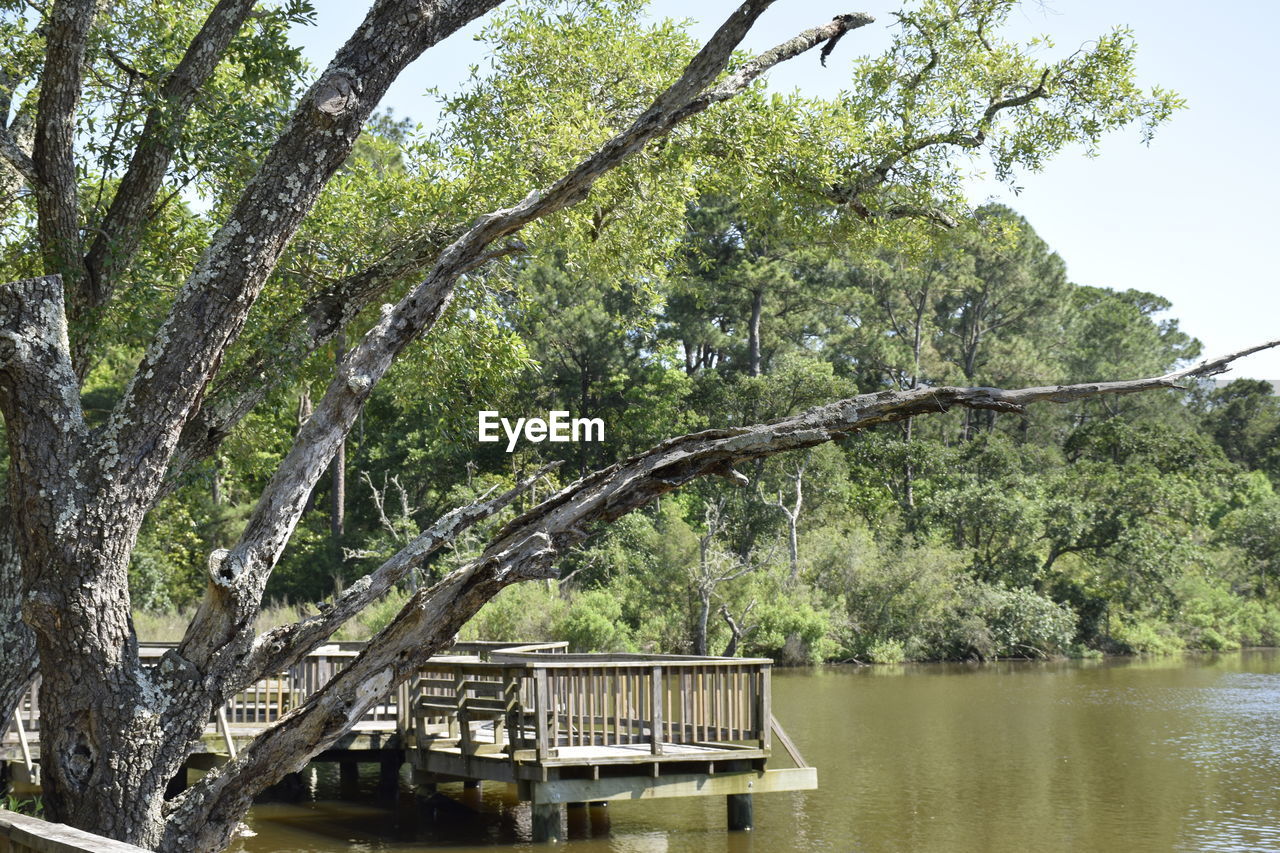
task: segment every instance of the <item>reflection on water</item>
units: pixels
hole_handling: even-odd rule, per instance
[[[724,798],[671,799],[567,810],[570,850],[576,853],[773,853],[777,851],[983,851],[1280,851],[1280,651],[1253,650],[1235,654],[1158,660],[918,666],[777,671],[773,679],[775,712],[808,760],[819,768],[820,790],[756,796],[756,829],[749,833],[726,833]],[[396,804],[379,803],[375,774],[362,778],[358,802],[337,802],[337,770],[324,764],[312,773],[309,802],[256,806],[248,823],[258,834],[233,848],[248,853],[295,851],[492,851],[547,849],[530,843],[529,812],[500,784],[477,791],[449,785],[423,810],[406,787]]]

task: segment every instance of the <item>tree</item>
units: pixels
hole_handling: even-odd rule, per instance
[[[916,218],[949,225],[958,199],[947,191],[953,151],[989,150],[1001,175],[1133,121],[1152,127],[1177,106],[1175,97],[1135,89],[1128,34],[1115,33],[1062,61],[1041,64],[993,37],[1011,2],[927,3],[908,16],[889,54],[858,71],[868,85],[846,102],[773,104],[753,84],[769,69],[871,22],[869,15],[841,15],[752,58],[733,53],[770,0],[747,0],[698,51],[682,46],[660,85],[594,91],[608,105],[588,131],[529,141],[496,91],[537,100],[537,90],[500,77],[471,102],[475,122],[454,129],[479,164],[485,179],[458,188],[442,166],[434,182],[457,193],[434,209],[440,217],[380,252],[344,254],[340,241],[307,254],[309,213],[323,211],[325,186],[361,178],[336,176],[393,79],[418,55],[494,7],[499,0],[375,0],[360,27],[305,92],[292,94],[297,62],[282,37],[305,3],[257,11],[253,0],[217,0],[196,27],[203,4],[101,4],[93,0],[52,0],[28,5],[3,3],[5,35],[22,48],[0,59],[0,155],[25,186],[17,212],[7,211],[6,276],[28,276],[0,287],[0,401],[8,448],[8,495],[17,559],[0,560],[2,713],[39,657],[46,811],[51,818],[162,851],[220,850],[256,793],[324,749],[506,585],[553,574],[552,560],[591,531],[702,475],[746,480],[733,465],[822,444],[871,426],[959,407],[1018,413],[1029,403],[1175,386],[1180,378],[1219,372],[1228,360],[1144,380],[1010,391],[981,388],[916,389],[853,397],[766,425],[726,427],[675,438],[574,482],[504,525],[477,557],[417,594],[349,667],[222,767],[168,802],[163,792],[216,707],[245,686],[298,660],[460,533],[520,500],[546,470],[446,514],[313,617],[254,636],[253,626],[267,584],[315,488],[375,389],[399,356],[447,317],[466,275],[526,249],[514,236],[583,220],[570,210],[599,191],[627,199],[626,185],[609,182],[638,161],[657,169],[687,164],[688,149],[714,160],[717,180],[776,175],[770,196],[835,204],[833,221],[882,227]],[[130,615],[129,561],[145,517],[288,377],[289,367],[327,349],[346,330],[346,353],[229,547],[208,554],[206,594],[182,641],[151,670],[142,666]],[[80,391],[125,337],[146,349],[100,422],[85,410]],[[608,34],[635,33],[634,7],[590,3]],[[212,202],[207,218],[180,204],[184,188],[200,184]],[[786,124],[751,154],[751,120],[762,117]],[[524,24],[547,35],[572,19],[534,11]],[[593,58],[634,59],[643,49],[598,50]],[[740,97],[751,111],[709,110]],[[707,111],[700,138],[684,125]],[[545,42],[590,53],[591,42]]]

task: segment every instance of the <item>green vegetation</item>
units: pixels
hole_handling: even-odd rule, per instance
[[[20,797],[7,793],[0,802],[0,807],[12,812],[39,818],[43,817],[44,813],[43,799],[39,795],[31,797]]]
[[[561,581],[508,588],[467,627],[465,636],[494,639],[565,639],[577,648],[752,654],[793,662],[852,659],[870,662],[1222,649],[1280,641],[1280,512],[1279,401],[1268,384],[1243,380],[1225,386],[1036,409],[1027,418],[965,411],[895,426],[748,470],[753,484],[699,483],[603,530],[561,564]],[[881,248],[866,257],[842,247],[775,244],[763,275],[746,231],[722,198],[690,203],[679,272],[649,283],[647,299],[550,259],[514,270],[534,296],[506,307],[525,351],[492,371],[501,379],[449,412],[423,400],[410,369],[370,409],[347,451],[353,475],[343,535],[335,542],[324,487],[272,586],[279,598],[310,603],[364,573],[443,509],[554,458],[565,459],[561,481],[626,456],[672,433],[783,416],[840,395],[925,384],[1019,385],[1160,373],[1198,354],[1199,345],[1162,314],[1171,306],[1155,295],[1070,284],[1063,263],[1012,210],[989,206],[959,230],[932,234],[934,252],[917,258]],[[209,507],[207,482],[188,487],[145,533],[134,564],[137,600],[189,606],[195,557],[236,527],[235,509]],[[510,455],[473,441],[476,408],[535,414],[552,408],[605,419],[605,444],[527,444]],[[346,628],[344,638],[367,637],[393,616],[405,598],[399,592]],[[479,551],[486,537],[480,529],[438,561],[423,584]],[[765,289],[753,343],[751,298],[739,298],[739,286]],[[264,612],[263,625],[295,619],[302,604]],[[154,614],[138,615],[144,637],[166,632]],[[274,418],[286,424],[294,401],[282,394]]]
[[[674,131],[600,180],[585,203],[533,224],[465,279],[430,335],[412,345],[371,399],[345,444],[344,478],[323,479],[269,584],[259,628],[296,619],[379,564],[439,515],[559,458],[565,464],[514,512],[575,478],[681,432],[775,419],[853,393],[944,384],[1014,386],[1156,375],[1199,353],[1159,296],[1070,282],[1064,263],[1013,210],[966,207],[963,182],[978,156],[1009,182],[1076,143],[1095,148],[1109,132],[1134,126],[1145,140],[1182,105],[1174,94],[1135,86],[1133,35],[1121,28],[1055,60],[1046,43],[1014,45],[999,35],[1016,3],[921,0],[899,14],[887,52],[855,62],[847,93],[828,100],[773,93],[763,83]],[[465,632],[493,639],[569,639],[577,648],[763,654],[788,662],[851,659],[879,661],[1161,651],[1276,642],[1280,629],[1280,402],[1262,382],[1036,408],[1026,418],[969,410],[888,427],[747,470],[750,486],[700,482],[606,528],[561,561],[559,582],[513,586],[488,605]],[[143,639],[176,638],[201,595],[209,552],[232,545],[344,349],[378,320],[376,301],[397,299],[461,224],[548,184],[623,126],[670,81],[697,48],[680,23],[646,21],[639,1],[529,2],[502,12],[482,33],[493,59],[444,102],[443,124],[427,131],[385,115],[376,118],[289,246],[212,391],[215,396],[246,376],[270,391],[208,459],[196,460],[147,519],[131,557],[131,595]],[[233,89],[235,110],[193,118],[179,147],[172,194],[144,236],[126,288],[77,332],[91,339],[83,401],[93,426],[106,420],[187,270],[280,125],[305,69],[283,35],[310,7],[297,1],[258,16],[215,86]],[[85,199],[109,197],[148,97],[130,85],[97,84],[87,93]],[[478,409],[522,417],[559,409],[605,421],[605,443],[524,444],[514,453],[474,440]],[[388,259],[411,259],[353,307],[345,333],[310,352],[294,319],[326,293]],[[501,517],[468,532],[418,576],[343,629],[342,638],[368,636],[391,618],[410,591],[476,556]],[[18,194],[0,222],[0,279],[37,273],[34,194]],[[136,32],[146,81],[174,60],[153,44],[179,20],[147,15],[113,23]],[[296,364],[272,353],[309,353]]]

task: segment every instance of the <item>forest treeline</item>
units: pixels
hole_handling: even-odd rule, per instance
[[[1280,448],[1280,402],[1267,382],[1240,380],[1229,384],[1036,408],[1025,417],[967,410],[878,428],[839,443],[757,464],[745,485],[699,482],[601,530],[559,565],[560,581],[508,588],[467,630],[486,639],[565,639],[578,649],[766,655],[790,662],[852,659],[879,662],[1234,648],[1280,641]],[[621,282],[550,251],[512,267],[513,282],[482,311],[466,306],[441,347],[458,347],[445,375],[411,360],[368,408],[334,472],[317,490],[293,545],[271,581],[270,595],[302,611],[366,572],[450,507],[558,459],[564,464],[529,500],[677,433],[778,418],[850,394],[938,385],[1028,386],[1160,374],[1201,353],[1158,295],[1072,283],[1063,260],[1011,209],[989,204],[964,224],[901,250],[853,251],[841,243],[805,241],[767,228],[729,197],[704,197],[689,205],[673,272]],[[304,381],[281,393],[223,451],[235,464],[212,464],[168,501],[145,529],[133,565],[133,591],[143,635],[198,598],[204,554],[234,537],[258,486],[307,412],[310,385]],[[607,424],[603,443],[478,444],[476,414],[483,408],[518,417],[563,410]],[[487,528],[475,531],[412,583],[427,584],[481,550]],[[398,609],[406,589],[350,627],[349,636],[371,631]],[[324,381],[328,361],[313,367],[312,384]]]
[[[595,184],[584,203],[525,226],[464,275],[438,323],[389,370],[316,490],[266,591],[280,620],[309,609],[370,571],[443,514],[558,460],[563,464],[514,507],[468,532],[407,584],[343,630],[365,636],[394,615],[410,590],[464,564],[512,514],[581,476],[684,432],[775,419],[855,393],[951,384],[1009,387],[1157,375],[1200,354],[1160,296],[1069,281],[1065,264],[1013,210],[969,207],[964,189],[976,168],[1010,184],[1075,145],[1094,149],[1125,128],[1146,140],[1184,105],[1176,93],[1137,85],[1134,36],[1121,27],[1042,67],[1001,31],[1016,4],[921,1],[892,16],[886,52],[852,58],[844,90],[830,99],[770,90],[763,80],[645,148]],[[920,418],[741,470],[749,484],[698,481],[607,527],[558,562],[560,581],[505,590],[465,631],[495,640],[565,638],[577,648],[763,654],[789,662],[855,659],[865,661],[1159,651],[1275,642],[1280,634],[1278,400],[1263,383],[1239,383],[1035,408],[1026,417],[967,411]],[[699,49],[684,23],[649,19],[642,1],[530,2],[503,10],[480,30],[487,58],[455,92],[440,94],[440,120],[426,129],[386,113],[375,116],[288,246],[205,398],[209,434],[191,436],[131,555],[130,588],[140,638],[169,639],[203,594],[211,552],[235,544],[252,508],[347,351],[420,276],[464,224],[553,183],[663,91]],[[109,306],[72,319],[86,369],[81,397],[89,427],[102,428],[220,218],[232,209],[310,71],[285,36],[307,4],[261,19],[217,84],[233,94],[217,112],[196,112],[164,195]],[[176,12],[117,21],[123,34],[165,36],[139,77],[94,83],[84,125],[83,206],[100,220],[120,179],[122,145],[141,133],[145,86],[176,60],[168,31],[196,23]],[[559,410],[605,422],[603,443],[478,443],[479,410],[517,418]],[[42,274],[34,198],[0,171],[0,279]]]

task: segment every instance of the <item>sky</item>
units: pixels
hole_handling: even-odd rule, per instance
[[[1160,130],[1150,146],[1143,146],[1135,128],[1112,135],[1093,159],[1078,149],[1063,152],[1041,172],[1020,174],[1018,194],[993,181],[975,180],[970,189],[971,202],[1000,201],[1019,211],[1067,264],[1070,279],[1080,284],[1149,291],[1166,297],[1182,329],[1203,341],[1205,356],[1221,355],[1280,336],[1280,283],[1274,256],[1280,249],[1280,172],[1270,163],[1280,139],[1280,73],[1273,59],[1275,33],[1280,32],[1280,2],[1239,0],[1220,13],[1209,4],[1152,0],[1050,0],[1026,3],[1014,15],[1008,35],[1021,41],[1043,33],[1052,36],[1059,57],[1117,26],[1128,26],[1136,33],[1140,84],[1174,89],[1189,105]],[[846,35],[824,69],[811,53],[774,69],[769,79],[773,89],[829,97],[849,85],[851,60],[886,46],[898,3],[815,0],[778,0],[744,42],[744,49],[761,50],[845,11],[874,14],[877,23]],[[427,53],[401,75],[381,105],[426,124],[436,119],[437,106],[427,89],[454,90],[484,58],[475,23]],[[316,23],[295,32],[310,62],[322,68],[358,24],[369,4],[352,0],[316,0]],[[695,35],[707,37],[738,4],[732,0],[651,0],[654,17],[693,18]],[[1227,378],[1280,379],[1280,348],[1244,358]]]

